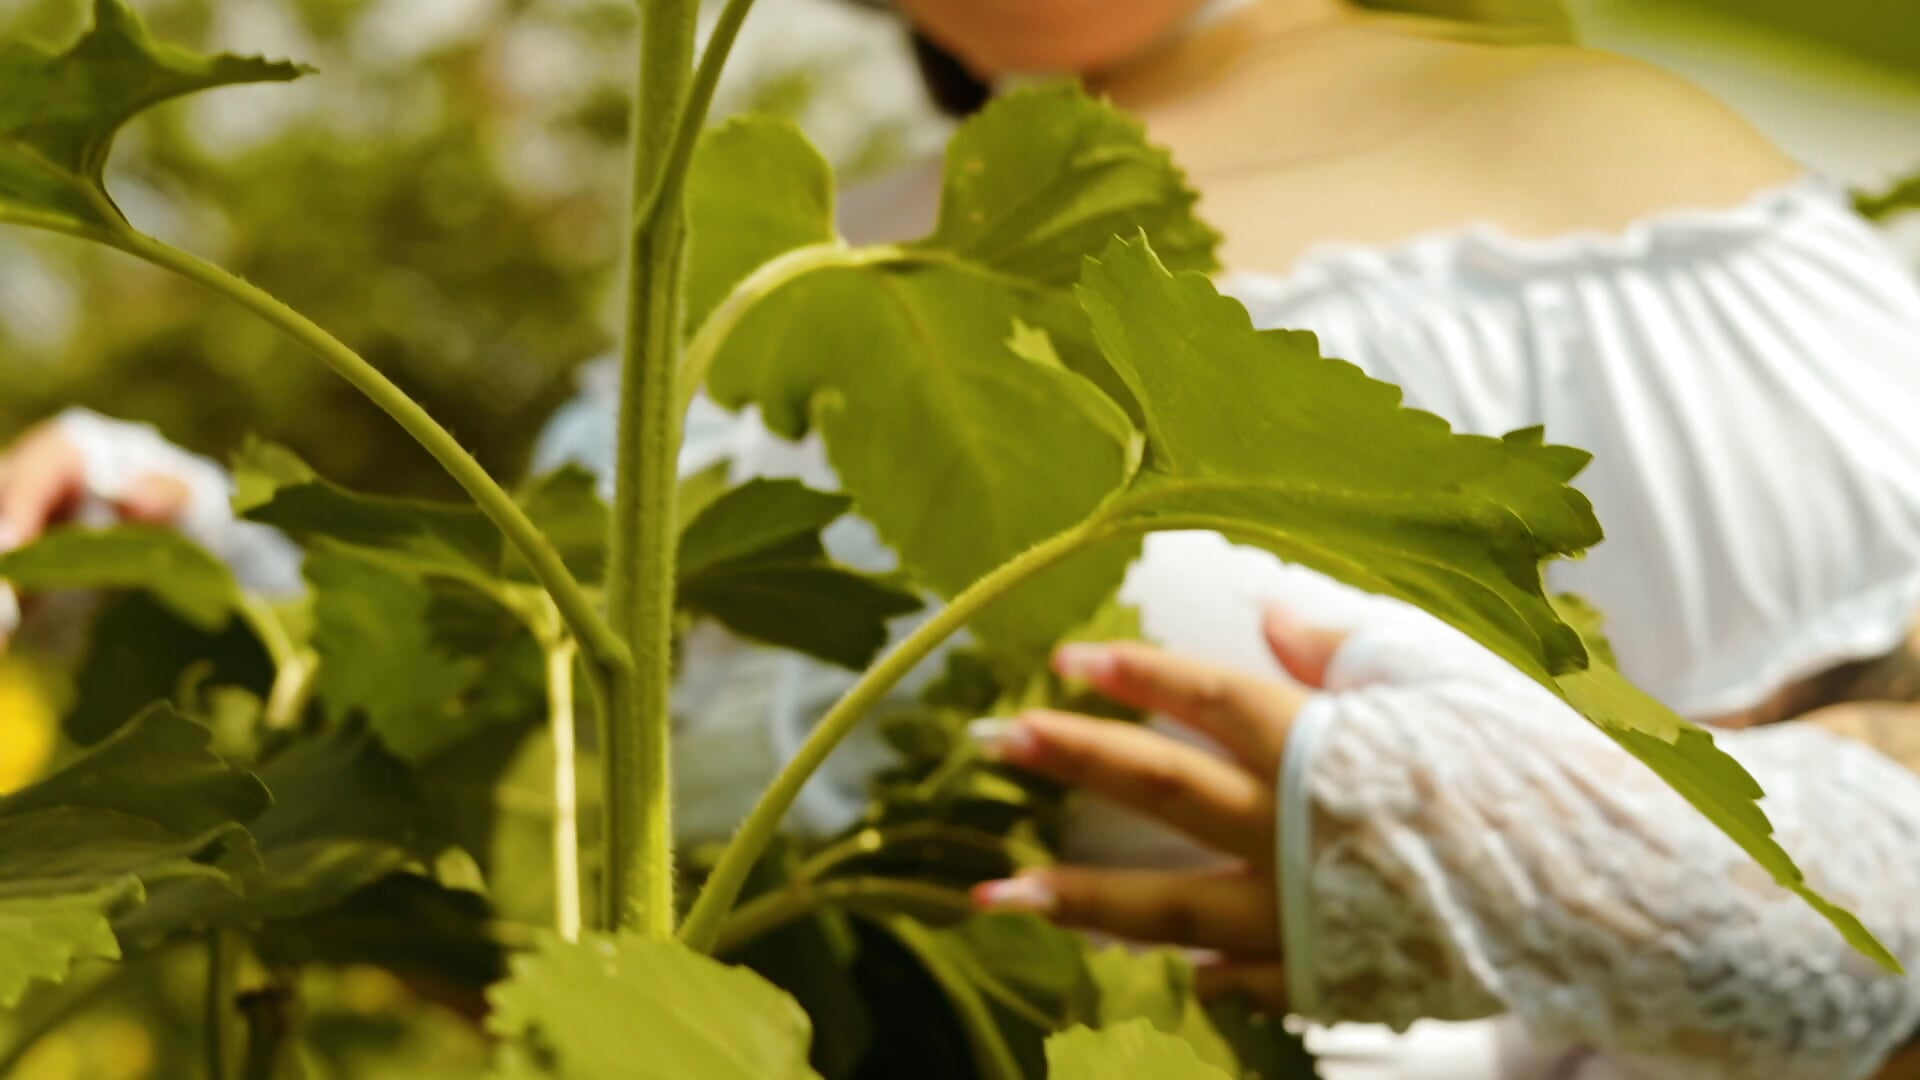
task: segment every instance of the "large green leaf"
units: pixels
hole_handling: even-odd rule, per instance
[[[1087,340],[1083,318],[1066,294],[1082,260],[1119,232],[1143,231],[1185,268],[1212,269],[1218,236],[1194,215],[1195,196],[1165,151],[1148,143],[1137,121],[1069,85],[1016,90],[962,126],[950,147],[940,226],[930,237],[901,249],[876,249],[798,276],[754,304],[718,351],[708,388],[729,407],[757,403],[775,431],[794,438],[818,423],[844,487],[917,581],[950,598],[995,566],[1080,519],[1122,483],[1133,461],[1128,393]],[[701,220],[720,222],[754,212],[769,190],[789,192],[753,254],[763,258],[822,238],[827,197],[815,156],[779,125],[758,122],[712,138],[713,176],[694,178],[696,260]],[[1005,652],[1032,654],[1089,614],[1111,592],[1134,549],[1125,544],[1049,573],[982,617],[975,630]],[[731,160],[760,183],[743,185],[721,165]],[[745,274],[744,255],[714,277]],[[1025,321],[1060,339],[1059,356],[1046,335],[1016,324]]]
[[[1191,1045],[1178,1037],[1164,1033],[1143,1018],[1100,1030],[1078,1027],[1049,1038],[1046,1045],[1049,1080],[1111,1080],[1118,1077],[1151,1077],[1155,1080],[1231,1080],[1231,1074],[1205,1062]]]
[[[595,936],[574,945],[546,936],[536,950],[513,959],[511,979],[493,988],[490,1029],[507,1039],[502,1066],[507,1075],[554,1076],[577,1080],[800,1080],[819,1076],[808,1064],[811,1022],[791,997],[747,970],[720,963],[677,944],[625,936]]]
[[[177,615],[205,633],[223,629],[240,600],[239,590],[226,566],[196,544],[173,530],[124,526],[100,530],[69,528],[53,530],[34,544],[0,555],[0,577],[25,590],[128,588],[147,591]]]
[[[1126,479],[1133,437],[1123,412],[1086,380],[1032,350],[1016,351],[1008,341],[1022,309],[1017,296],[991,280],[950,267],[845,269],[812,273],[755,308],[724,349],[711,381],[716,396],[731,405],[757,401],[774,431],[796,437],[817,422],[843,487],[915,577],[949,598],[1036,542],[1081,520]],[[1122,554],[1102,564],[1071,567],[990,612],[978,629],[1003,646],[1024,650],[1043,648],[1097,607],[1117,582]]]
[[[1144,231],[1170,267],[1208,271],[1216,269],[1215,252],[1221,237],[1194,214],[1197,196],[1166,150],[1147,141],[1139,120],[1067,83],[1025,88],[1003,95],[960,128],[948,146],[939,228],[918,246],[948,253],[1031,282],[1058,287],[1070,286],[1079,276],[1081,257],[1098,251],[1115,235]]]
[[[218,634],[199,630],[147,593],[136,591],[108,598],[88,628],[87,647],[73,676],[74,694],[63,721],[66,736],[83,745],[91,745],[120,728],[133,716],[156,701],[170,701],[185,711],[194,712],[193,689],[206,686],[242,687],[264,695],[275,675],[271,658],[243,621],[233,620]]]
[[[102,186],[103,170],[117,131],[138,113],[162,101],[201,90],[233,84],[292,80],[304,72],[298,65],[230,56],[203,56],[152,40],[139,19],[121,0],[95,0],[93,28],[65,53],[55,54],[21,41],[0,46],[0,221],[98,235],[123,222]]]
[[[1564,698],[1659,774],[1781,881],[1804,896],[1848,937],[1885,965],[1893,960],[1853,918],[1810,891],[1757,804],[1761,788],[1707,737],[1598,661],[1544,592],[1540,566],[1545,559],[1576,554],[1601,538],[1589,505],[1568,483],[1588,458],[1583,452],[1544,444],[1537,429],[1499,439],[1455,434],[1441,418],[1402,407],[1398,388],[1367,378],[1352,365],[1321,356],[1311,334],[1255,330],[1243,308],[1219,294],[1201,274],[1170,274],[1143,240],[1116,241],[1103,258],[1089,263],[1080,291],[1105,354],[1146,410],[1148,465],[1106,513],[1111,520],[1151,526],[1214,529],[1370,591],[1408,601],[1445,619]]]
[[[802,652],[858,670],[870,662],[888,639],[887,620],[920,609],[920,599],[899,585],[839,566],[828,558],[819,531],[844,514],[850,504],[848,497],[812,491],[794,480],[753,480],[718,497],[683,528],[678,550],[678,604],[683,610],[714,618],[743,636]]]
[[[832,170],[823,156],[789,120],[751,114],[729,120],[705,134],[692,163],[688,181],[689,244],[686,318],[689,331],[695,331],[727,294],[761,264],[792,249],[835,240],[835,194]]]
[[[248,825],[263,861],[264,872],[244,896],[216,888],[203,881],[183,881],[154,890],[148,903],[117,924],[123,938],[150,941],[183,929],[253,926],[265,922],[313,915],[343,901],[354,892],[401,869],[429,861],[442,846],[427,825],[428,806],[410,770],[360,724],[352,723],[290,743],[256,771],[275,803]]]
[[[1148,464],[1112,511],[1120,519],[1219,529],[1372,592],[1403,598],[1455,624],[1538,679],[1580,668],[1586,659],[1578,634],[1561,621],[1542,590],[1541,560],[1582,551],[1602,537],[1589,505],[1567,482],[1589,458],[1581,451],[1545,445],[1529,434],[1500,439],[1456,434],[1437,416],[1402,407],[1399,388],[1370,379],[1349,363],[1320,356],[1312,334],[1255,330],[1245,310],[1197,273],[1170,274],[1143,241],[1118,241],[1089,266],[1080,291],[1102,349],[1146,410]]]
[[[260,782],[209,752],[207,730],[162,707],[146,713],[55,774],[0,801],[0,1007],[11,1007],[31,982],[63,980],[75,960],[117,958],[120,948],[109,920],[143,900],[147,885],[175,878],[199,877],[236,887],[259,876],[260,860],[242,823],[256,817],[270,801]]]

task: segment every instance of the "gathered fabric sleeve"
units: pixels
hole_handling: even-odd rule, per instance
[[[124,498],[142,478],[159,475],[179,482],[188,494],[177,524],[180,531],[227,564],[243,588],[271,597],[294,596],[303,589],[300,550],[275,529],[237,518],[232,509],[233,482],[228,472],[215,462],[185,450],[167,440],[150,425],[109,418],[82,408],[65,410],[54,421],[60,433],[81,457],[87,497],[81,508],[81,518],[88,524],[107,524],[112,518],[107,506]]]
[[[1920,1025],[1920,982],[1884,973],[1640,763],[1557,699],[1455,631],[1413,611],[1356,631],[1328,669],[1328,690],[1300,713],[1283,768],[1279,835],[1284,939],[1294,1008],[1308,1019],[1408,1025],[1416,1019],[1472,1019],[1510,1012],[1540,1041],[1584,1045],[1656,1077],[1865,1078]],[[1789,724],[1716,736],[1765,788],[1764,810],[1814,888],[1858,915],[1910,969],[1920,964],[1920,778],[1862,744],[1807,726]]]

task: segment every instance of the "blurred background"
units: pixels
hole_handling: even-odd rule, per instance
[[[612,347],[633,0],[135,0],[163,39],[308,61],[322,74],[295,84],[218,92],[158,109],[128,130],[113,161],[111,188],[137,225],[243,273],[358,348],[451,427],[496,474],[517,478],[543,421],[573,390],[573,369]],[[392,493],[451,495],[438,469],[380,413],[254,318],[127,258],[54,237],[0,229],[0,445],[69,404],[150,422],[187,447],[222,458],[252,432],[288,444],[337,481]],[[1741,110],[1812,168],[1869,193],[1920,170],[1920,4],[1908,0],[1572,0],[1567,13],[1585,42],[1642,57],[1694,78]],[[795,116],[851,182],[939,148],[944,125],[926,104],[899,25],[843,0],[761,0],[732,67],[719,110],[764,109]],[[332,972],[307,995],[342,1060],[312,1063],[312,1074],[378,1078],[474,1075],[484,1052],[461,1025],[395,1013],[397,986],[375,971]],[[170,1076],[168,1031],[120,1020],[108,1008],[44,1041],[16,1075],[48,1080]],[[0,658],[0,792],[33,777],[54,745],[53,711],[31,668]],[[0,0],[0,37],[65,42],[84,25],[85,0]],[[1380,0],[1397,6],[1535,23],[1555,13],[1551,0]],[[145,1000],[191,1002],[187,986],[122,989]],[[1920,228],[1889,223],[1920,265]],[[159,981],[196,979],[192,963]]]

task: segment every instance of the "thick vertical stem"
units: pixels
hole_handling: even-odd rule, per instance
[[[628,647],[632,665],[610,679],[604,756],[606,779],[605,917],[615,925],[664,939],[674,928],[669,756],[676,492],[680,418],[675,410],[684,224],[677,183],[669,172],[675,138],[691,85],[697,0],[644,0],[641,18],[641,52],[637,82],[628,285],[616,487],[607,594],[609,621]]]

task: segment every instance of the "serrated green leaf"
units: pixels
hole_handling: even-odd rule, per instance
[[[1215,251],[1221,238],[1194,213],[1197,196],[1165,150],[1148,142],[1139,120],[1068,83],[1020,89],[1003,95],[959,128],[948,147],[939,226],[920,246],[939,249],[1029,281],[1063,288],[1078,279],[1082,257],[1099,250],[1114,235],[1144,230],[1170,267],[1207,271],[1216,269]]]
[[[920,609],[920,598],[899,585],[836,565],[827,556],[819,531],[844,514],[851,502],[846,496],[817,492],[793,480],[753,480],[714,499],[683,529],[679,545],[677,603],[683,610],[713,618],[741,635],[858,670],[865,666],[888,641],[887,620]]]
[[[1255,330],[1243,308],[1198,274],[1171,274],[1142,241],[1118,241],[1089,266],[1080,291],[1102,349],[1146,409],[1148,463],[1114,514],[1135,521],[1178,520],[1226,532],[1369,591],[1407,600],[1446,619],[1542,682],[1585,663],[1579,636],[1559,619],[1542,590],[1541,560],[1583,550],[1601,538],[1588,502],[1566,482],[1588,459],[1581,451],[1544,445],[1531,435],[1501,439],[1454,434],[1439,417],[1402,407],[1399,388],[1370,379],[1349,363],[1321,357],[1311,334]]]
[[[25,590],[127,588],[147,591],[177,615],[203,632],[214,633],[225,627],[240,601],[240,592],[227,566],[190,540],[172,530],[124,526],[100,530],[65,528],[54,530],[31,545],[0,555],[0,577]]]
[[[315,479],[277,488],[267,500],[244,511],[248,519],[277,528],[306,547],[322,540],[358,549],[362,555],[414,573],[457,577],[488,587],[500,577],[505,543],[497,529],[477,508],[467,505],[373,496],[347,490],[324,480]]]
[[[1140,1019],[1099,1030],[1077,1027],[1049,1038],[1046,1044],[1049,1080],[1110,1080],[1117,1077],[1151,1077],[1155,1080],[1232,1080],[1229,1074],[1203,1060],[1192,1046],[1180,1038],[1159,1031],[1150,1021]]]
[[[465,654],[435,628],[436,603],[442,595],[433,582],[358,549],[321,542],[308,551],[303,570],[312,590],[314,625],[311,644],[320,658],[315,694],[329,716],[338,722],[357,712],[395,753],[408,760],[418,759],[460,738],[474,726],[462,711],[459,695],[483,673],[479,657]]]
[[[365,726],[353,722],[289,744],[258,769],[257,775],[274,797],[273,805],[248,825],[263,860],[263,873],[243,897],[199,881],[182,881],[153,890],[148,903],[117,924],[124,938],[149,942],[179,930],[245,926],[315,914],[401,868],[430,859],[442,845],[427,829],[427,804],[409,768],[382,747]]]
[[[689,245],[685,317],[689,332],[694,331],[737,284],[765,262],[792,249],[835,240],[835,188],[831,168],[823,156],[789,120],[751,114],[731,119],[704,134],[692,163],[688,181]]]
[[[1105,1028],[1137,1019],[1147,1019],[1156,1029],[1184,1040],[1205,1061],[1234,1075],[1243,1074],[1238,1056],[1214,1026],[1195,994],[1193,966],[1186,957],[1170,949],[1141,951],[1112,946],[1089,950],[1084,963],[1095,994],[1098,1027]]]
[[[1565,622],[1544,591],[1540,566],[1548,558],[1577,554],[1601,538],[1589,504],[1569,483],[1588,455],[1546,443],[1536,428],[1498,439],[1454,434],[1440,418],[1402,407],[1399,388],[1369,379],[1350,364],[1322,357],[1311,334],[1255,330],[1243,307],[1221,296],[1203,276],[1166,271],[1143,240],[1117,241],[1100,260],[1090,261],[1079,292],[1108,359],[1146,409],[1148,464],[1109,512],[1114,520],[1216,530],[1375,593],[1406,600],[1448,621],[1565,699],[1672,785],[1779,879],[1805,897],[1851,940],[1884,965],[1893,959],[1850,917],[1810,891],[1758,806],[1759,785],[1705,735],[1589,656],[1579,630]]]
[[[512,976],[489,993],[495,1008],[487,1026],[522,1053],[509,1057],[515,1067],[568,1080],[797,1080],[819,1077],[807,1062],[812,1024],[792,998],[748,970],[719,963],[675,943],[651,941],[633,935],[595,936],[571,945],[547,935],[535,950],[512,959]]]
[[[904,272],[876,268],[823,271],[803,278],[755,308],[723,350],[710,384],[718,399],[733,405],[758,402],[771,428],[791,438],[817,422],[842,486],[915,578],[948,598],[1034,543],[1081,520],[1124,481],[1131,459],[1132,430],[1121,410],[1084,379],[1053,363],[1016,354],[1007,343],[1022,309],[1016,297],[987,278],[940,266]],[[1129,551],[1063,566],[986,613],[976,630],[1002,648],[1026,652],[1042,650],[1113,592]]]
[[[102,187],[102,173],[116,133],[129,119],[157,103],[197,91],[234,84],[294,80],[306,70],[297,65],[231,56],[203,56],[152,40],[138,17],[120,0],[94,0],[94,27],[66,52],[58,55],[21,41],[0,46],[0,221],[97,236],[124,222]]]
[[[51,776],[0,801],[0,1007],[12,1007],[31,982],[63,980],[75,960],[116,958],[120,949],[109,920],[142,900],[147,883],[188,876],[206,877],[231,888],[258,877],[260,861],[242,822],[258,816],[270,799],[259,781],[209,752],[207,730],[162,707],[136,718],[100,745]]]

